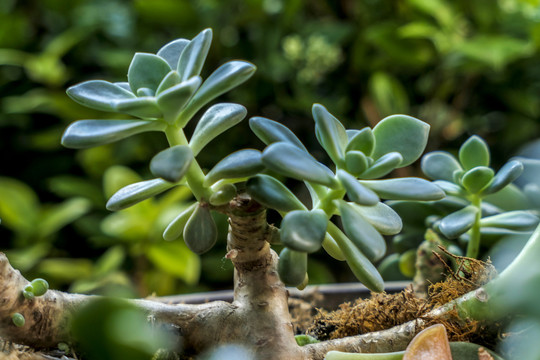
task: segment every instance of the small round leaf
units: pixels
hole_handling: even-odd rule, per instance
[[[49,288],[49,284],[46,280],[41,278],[36,278],[38,279],[34,279],[31,283],[33,290],[33,292],[35,296],[41,296],[45,294]]]
[[[443,180],[452,182],[455,180],[453,175],[455,171],[462,170],[461,166],[457,159],[449,153],[442,151],[434,151],[436,152],[431,152],[423,156],[421,163],[422,170],[427,177],[433,180]]]
[[[357,151],[352,150],[347,152],[345,156],[345,166],[348,172],[356,176],[358,176],[366,170],[368,166],[368,160],[363,152]]]
[[[373,134],[372,129],[368,127],[365,127],[353,135],[350,139],[346,149],[347,152],[354,151],[358,151],[363,153],[367,156],[370,156],[372,154],[375,144],[375,138]]]
[[[328,220],[323,210],[306,211],[302,210],[296,210],[288,213],[284,218],[280,227],[280,237],[283,244],[287,247],[294,250],[308,253],[312,253],[319,250],[325,237]]]
[[[475,194],[481,191],[485,187],[487,186],[494,176],[494,172],[491,168],[483,166],[479,166],[471,169],[466,172],[461,179],[462,185],[466,189],[471,193]]]
[[[177,145],[160,152],[152,158],[150,165],[151,172],[154,176],[162,178],[167,181],[172,182],[179,182],[188,170],[194,158],[190,147],[186,145]]]
[[[195,253],[200,255],[210,250],[216,243],[218,234],[216,225],[211,214],[209,207],[205,205],[198,204],[187,222],[183,232],[184,241],[189,248]]]
[[[23,315],[19,313],[14,313],[11,318],[14,325],[18,327],[23,327],[25,324],[25,319]]]
[[[460,148],[459,153],[459,159],[462,165],[465,170],[469,170],[475,167],[480,166],[489,166],[490,162],[490,153],[489,148],[485,141],[478,136],[474,135],[469,138]]]
[[[451,239],[457,238],[471,228],[475,222],[476,216],[479,210],[474,206],[468,206],[447,216],[443,218],[439,224],[439,229],[443,235]]]
[[[236,196],[237,192],[236,186],[230,183],[226,183],[222,185],[210,196],[209,201],[211,205],[218,206],[224,205],[228,203]]]
[[[286,286],[298,286],[303,283],[307,272],[307,253],[296,251],[286,247],[280,252],[278,264],[278,273],[281,280]]]

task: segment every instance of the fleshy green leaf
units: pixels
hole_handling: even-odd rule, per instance
[[[206,79],[182,113],[181,116],[184,121],[188,121],[200,108],[215,98],[239,85],[251,77],[257,68],[253,64],[243,61],[230,61],[221,66]],[[184,126],[186,124],[180,124],[180,126]]]
[[[339,246],[329,233],[327,232],[323,242],[322,246],[327,253],[332,257],[337,260],[341,261],[345,261],[345,257],[342,251]]]
[[[281,242],[288,248],[298,251],[308,253],[312,253],[319,250],[325,237],[328,220],[324,211],[320,210],[307,211],[301,210],[296,210],[288,213],[282,220],[280,228],[280,234]]]
[[[106,207],[108,210],[115,211],[129,207],[158,194],[177,185],[174,184],[161,179],[151,179],[153,180],[148,180],[129,185],[116,192],[108,201]]]
[[[379,195],[381,198],[391,200],[409,200],[430,201],[442,199],[445,195],[444,191],[435,184],[423,179],[412,177],[407,178],[388,179],[380,180],[361,180],[360,183],[369,188]]]
[[[157,121],[133,120],[79,120],[68,126],[63,135],[61,140],[63,145],[69,148],[79,149],[111,143],[142,132],[163,130],[165,126],[164,123]]]
[[[180,56],[177,69],[181,76],[182,82],[194,76],[199,76],[207,56],[212,40],[212,29],[205,29],[189,42],[185,47]]]
[[[307,254],[303,252],[299,252],[288,248],[285,248],[280,252],[278,264],[278,273],[281,280],[286,286],[297,286],[303,283],[307,272]]]
[[[267,175],[259,174],[247,180],[246,189],[249,195],[255,200],[266,207],[280,211],[287,212],[295,210],[306,210],[306,208],[288,188],[279,181],[272,177]]]
[[[155,92],[163,79],[171,70],[171,69],[166,60],[159,56],[147,53],[135,53],[128,70],[128,82],[133,93],[137,93],[137,90],[141,88],[149,88]]]
[[[382,177],[386,175],[398,167],[399,167],[403,160],[403,158],[401,154],[397,152],[391,152],[382,156],[373,163],[367,170],[360,174],[361,179],[374,179]]]
[[[326,151],[335,164],[341,164],[344,159],[345,149],[348,143],[348,138],[345,129],[340,121],[331,114],[328,111],[325,107],[319,104],[314,104],[312,108],[312,113],[315,123],[316,131],[318,131],[320,144]]]
[[[378,203],[374,206],[356,206],[355,210],[359,212],[377,231],[383,235],[394,235],[398,233],[402,230],[403,224],[399,215],[389,206],[383,203]]]
[[[199,204],[191,215],[184,229],[183,236],[186,245],[195,253],[200,255],[210,250],[216,243],[218,234],[216,225],[212,217],[210,210],[208,206]]]
[[[365,127],[354,134],[354,136],[350,138],[349,142],[346,148],[346,152],[353,151],[359,151],[363,153],[367,156],[369,156],[372,154],[375,144],[375,138],[373,134],[372,129],[368,127]]]
[[[462,196],[466,194],[465,193],[462,187],[451,182],[443,180],[437,180],[433,182],[433,184],[439,187],[448,195]]]
[[[176,85],[181,83],[181,79],[177,71],[175,70],[171,70],[164,78],[158,87],[155,94],[156,96],[160,94],[162,92]]]
[[[504,165],[501,169],[497,172],[492,181],[482,192],[484,194],[492,194],[497,192],[501,190],[518,178],[522,173],[524,169],[523,165],[520,161],[516,160],[512,160]]]
[[[298,147],[303,150],[307,151],[307,150],[302,143],[290,129],[283,125],[275,121],[261,117],[252,117],[249,121],[249,125],[251,129],[264,144],[269,145],[275,142],[288,142]]]
[[[242,121],[247,114],[247,110],[241,105],[230,103],[222,103],[211,106],[203,115],[196,127],[190,141],[190,146],[192,149],[195,156],[213,139],[235,125]]]
[[[236,196],[237,192],[236,186],[234,184],[226,183],[218,187],[212,195],[210,196],[209,201],[211,205],[218,206],[224,205],[228,203]]]
[[[172,241],[178,239],[182,237],[185,226],[195,209],[198,205],[198,203],[194,203],[187,208],[183,211],[169,223],[165,230],[164,229],[163,236],[164,240],[168,241]]]
[[[356,151],[348,151],[345,156],[345,166],[348,172],[356,176],[358,176],[366,170],[368,166],[368,160],[364,153],[360,151]]]
[[[353,244],[351,240],[344,235],[333,223],[329,223],[329,232],[341,249],[346,259],[346,261],[353,273],[359,281],[363,283],[366,287],[375,292],[380,292],[384,290],[384,282],[381,276],[375,267],[361,251]]]
[[[202,80],[200,77],[196,76],[171,87],[159,93],[156,98],[157,103],[162,112],[164,117],[167,122],[172,123],[176,121],[187,103],[191,98],[200,85]]]
[[[356,203],[361,205],[372,206],[377,204],[380,200],[377,194],[368,188],[360,184],[358,180],[353,176],[345,171],[339,169],[337,173],[338,178],[345,189],[350,200]]]
[[[443,234],[445,236],[451,239],[456,238],[467,231],[473,226],[478,210],[475,206],[468,206],[447,216],[442,219],[439,225],[439,229]]]
[[[494,172],[491,168],[483,166],[478,166],[467,171],[463,176],[461,180],[463,186],[471,193],[477,193],[487,185],[493,178]]]
[[[344,201],[339,201],[338,205],[342,220],[344,231],[347,236],[371,261],[376,261],[384,256],[386,249],[386,244],[384,239],[380,233],[367,221],[358,209],[361,207]]]
[[[335,187],[337,183],[331,171],[325,166],[319,162],[308,153],[289,143],[283,142],[279,142],[269,145],[263,152],[262,160],[265,166],[274,171],[283,175],[299,180],[304,180],[321,184],[331,187]]]
[[[146,96],[133,99],[121,100],[117,101],[116,108],[118,112],[124,113],[138,117],[143,118],[158,118],[162,116],[162,112],[158,106],[156,100],[153,96]]]
[[[206,187],[221,179],[240,178],[252,176],[257,174],[264,169],[264,165],[262,164],[260,151],[252,149],[244,149],[231,154],[223,159],[217,164],[214,167],[206,176],[204,183]]]
[[[470,137],[460,148],[459,153],[459,159],[462,165],[465,170],[469,170],[475,167],[480,166],[489,166],[490,162],[490,153],[489,149],[487,145],[483,139],[475,135]]]
[[[194,158],[190,147],[185,145],[177,145],[162,151],[155,155],[151,161],[150,166],[151,173],[155,176],[170,182],[179,182],[188,170]]]
[[[105,111],[117,111],[116,105],[118,101],[123,100],[135,99],[136,97],[132,92],[127,90],[121,86],[102,80],[90,80],[70,87],[67,91],[68,96],[80,104],[95,109]]]
[[[529,230],[537,226],[540,219],[535,215],[528,211],[510,211],[504,213],[483,218],[479,221],[482,227],[496,227],[505,228],[513,230]]]
[[[429,130],[429,125],[422,121],[412,117],[404,115],[392,115],[380,121],[373,129],[373,134],[375,138],[375,146],[372,157],[377,159],[390,152],[399,152],[403,157],[403,161],[400,166],[405,166],[409,165],[418,159],[424,150],[427,143]]]
[[[176,39],[163,46],[157,53],[157,55],[163,58],[169,65],[171,69],[176,70],[178,65],[179,59],[184,49],[189,43],[190,41],[186,39]]]
[[[461,166],[455,157],[448,153],[443,151],[435,151],[427,154],[422,158],[421,165],[422,170],[427,177],[433,180],[443,180],[453,182],[454,180],[454,172],[457,171],[462,170]]]

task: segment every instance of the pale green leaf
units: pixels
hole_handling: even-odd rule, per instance
[[[471,205],[466,207],[447,216],[442,219],[439,225],[439,230],[447,237],[451,239],[456,238],[470,229],[473,225],[475,221],[476,216],[479,210],[474,206]]]
[[[212,140],[230,128],[242,121],[247,114],[247,110],[243,106],[232,103],[219,103],[209,108],[203,115],[197,124],[189,144],[192,149],[195,156]]]
[[[184,81],[194,76],[199,76],[202,69],[208,53],[212,40],[212,29],[205,29],[194,38],[186,45],[181,54],[177,65],[177,69],[183,81]]]
[[[226,157],[217,164],[212,169],[206,176],[204,183],[205,186],[210,186],[220,179],[249,177],[257,174],[263,170],[264,166],[261,160],[261,152],[253,149],[242,149],[244,150],[237,151]]]
[[[288,188],[279,181],[272,177],[267,175],[259,174],[247,180],[246,189],[249,195],[255,200],[266,207],[280,211],[286,212],[294,210],[305,210],[306,208]]]
[[[312,253],[319,250],[325,237],[328,220],[324,211],[320,210],[307,211],[301,210],[295,210],[286,214],[281,223],[280,230],[280,236],[282,244],[290,249],[307,253]]]
[[[422,158],[421,165],[422,170],[427,177],[433,180],[443,180],[453,182],[454,180],[454,172],[457,171],[462,170],[461,166],[455,157],[449,153],[442,151],[435,151],[427,154]]]
[[[135,53],[128,70],[128,82],[133,93],[137,93],[137,90],[141,88],[148,88],[155,92],[163,79],[171,70],[171,69],[166,60],[161,57],[160,56],[148,53]]]
[[[95,109],[105,111],[117,111],[116,105],[118,101],[137,98],[131,91],[127,90],[120,85],[101,80],[91,80],[72,86],[66,91],[68,96],[80,104]]]
[[[403,178],[376,180],[361,180],[360,183],[369,188],[379,195],[381,198],[389,200],[409,200],[430,201],[442,199],[445,195],[444,191],[435,184],[423,179],[412,177]]]
[[[252,117],[249,121],[249,125],[251,129],[264,144],[269,145],[275,142],[288,142],[306,151],[307,150],[302,143],[292,131],[285,126],[275,121],[261,117]]]
[[[471,136],[467,141],[463,143],[459,150],[459,159],[461,164],[465,170],[469,170],[475,167],[480,166],[489,166],[490,162],[490,153],[489,149],[487,145],[483,139],[477,136]]]
[[[130,136],[144,132],[164,130],[165,124],[157,121],[135,120],[80,120],[71,124],[65,131],[62,137],[62,144],[67,147],[78,149],[91,147],[110,143],[121,140]]]
[[[189,169],[194,157],[190,147],[186,145],[178,145],[166,149],[160,152],[153,157],[150,164],[151,173],[155,176],[170,182],[176,182],[180,181]]]
[[[326,151],[335,164],[343,164],[345,152],[348,142],[346,131],[341,122],[331,114],[328,111],[325,107],[319,104],[314,104],[312,108],[312,113],[315,123],[316,131],[318,131],[320,144]]]
[[[177,185],[161,179],[154,179],[140,182],[126,186],[115,193],[109,200],[106,206],[108,210],[115,211],[129,207],[158,194]]]
[[[189,249],[196,254],[202,254],[210,250],[216,244],[218,233],[216,224],[207,205],[198,204],[184,227],[183,236],[185,242]]]
[[[177,39],[170,42],[165,45],[158,51],[156,55],[164,59],[169,65],[171,69],[176,70],[178,65],[179,59],[184,49],[189,43],[190,41],[186,39]]]

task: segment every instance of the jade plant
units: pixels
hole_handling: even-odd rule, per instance
[[[116,212],[176,187],[186,187],[193,195],[192,202],[163,229],[163,241],[183,241],[195,254],[204,254],[216,244],[218,233],[212,212],[220,212],[228,216],[229,228],[225,256],[235,267],[233,303],[214,302],[197,305],[171,304],[150,300],[131,300],[128,312],[141,311],[147,317],[137,317],[136,324],[145,318],[155,327],[166,328],[176,337],[181,337],[182,349],[186,354],[201,353],[222,344],[231,343],[244,345],[255,359],[323,359],[329,351],[371,352],[402,351],[413,337],[423,320],[383,332],[299,346],[295,339],[288,309],[288,285],[303,288],[307,283],[307,256],[322,248],[335,259],[346,261],[355,276],[372,291],[384,291],[384,283],[374,264],[387,252],[384,236],[398,234],[403,228],[402,218],[384,200],[435,203],[451,193],[472,205],[442,219],[438,228],[443,232],[459,235],[471,229],[470,255],[476,255],[474,239],[484,206],[480,202],[484,194],[496,192],[513,180],[519,171],[519,165],[513,163],[495,176],[490,168],[485,144],[477,138],[468,141],[460,152],[460,162],[446,155],[431,154],[424,158],[423,167],[428,177],[445,181],[430,181],[414,177],[381,178],[420,159],[428,139],[429,124],[409,116],[396,115],[385,118],[372,128],[348,129],[321,104],[313,105],[314,134],[332,163],[327,166],[315,158],[292,131],[280,123],[261,117],[252,117],[249,121],[250,130],[267,146],[262,150],[242,149],[225,156],[206,172],[196,157],[203,151],[209,149],[213,140],[245,118],[248,111],[240,104],[210,102],[249,79],[256,67],[248,62],[236,60],[225,63],[203,80],[200,74],[211,44],[212,30],[206,29],[191,40],[179,39],[167,44],[154,54],[136,53],[130,64],[126,82],[88,81],[72,86],[66,93],[78,103],[95,109],[129,115],[126,119],[89,119],[76,121],[67,128],[61,141],[66,147],[78,149],[107,144],[147,131],[162,132],[170,145],[154,156],[149,165],[152,178],[125,186],[110,197],[106,208]],[[0,278],[4,285],[0,310],[3,338],[39,348],[56,346],[60,343],[81,347],[91,355],[96,346],[84,347],[84,317],[98,330],[106,326],[98,322],[101,316],[116,320],[105,323],[117,329],[116,321],[126,310],[117,302],[107,308],[99,298],[48,290],[41,279],[29,282],[10,266],[5,256],[0,253]],[[483,289],[455,301],[464,316],[498,318],[517,308],[520,303],[504,301],[499,284],[505,284],[536,255],[539,235],[535,232],[526,254],[518,257],[519,264],[511,267]],[[283,217],[279,226],[268,225],[266,210],[275,210]],[[311,202],[301,202],[295,193],[296,185],[308,188]],[[533,286],[537,277],[531,277],[512,286]],[[432,312],[443,315],[453,309],[450,305]],[[194,130],[188,139],[186,126],[195,121]],[[141,335],[129,341],[149,340],[149,335]],[[462,225],[464,219],[470,219],[474,213],[473,224]],[[282,248],[279,256],[272,248]]]

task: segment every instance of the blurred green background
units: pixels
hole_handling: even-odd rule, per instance
[[[191,254],[182,243],[164,243],[160,235],[166,223],[179,212],[189,195],[181,189],[114,214],[105,210],[106,199],[120,187],[141,178],[148,179],[148,160],[166,145],[163,137],[144,134],[110,145],[79,151],[61,148],[60,139],[64,129],[72,120],[115,117],[84,108],[67,98],[65,88],[88,79],[124,81],[133,52],[156,52],[163,44],[180,37],[190,39],[206,27],[214,28],[214,38],[203,78],[228,59],[238,58],[253,62],[259,69],[252,79],[219,100],[241,103],[247,107],[249,116],[264,116],[287,124],[312,149],[315,156],[323,156],[312,132],[311,104],[321,102],[348,127],[361,128],[393,113],[406,113],[432,124],[428,149],[456,149],[471,133],[481,135],[492,148],[495,168],[540,134],[540,0],[365,0],[317,1],[295,0],[69,0],[1,0],[0,5],[0,189],[0,250],[7,252],[12,263],[28,277],[46,277],[53,287],[79,292],[101,293],[112,290],[135,296],[158,295],[231,287],[232,269],[224,259],[224,245],[201,257]],[[224,155],[242,147],[262,148],[244,122],[213,143],[213,151],[199,155],[202,165],[210,166]],[[353,280],[352,275],[341,265],[322,255],[309,261],[311,283]],[[223,245],[227,222],[220,217],[221,241]],[[416,173],[414,166],[401,172]]]

